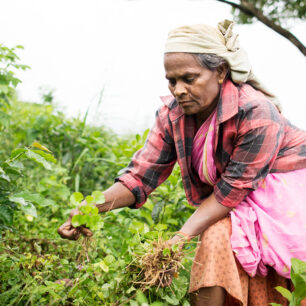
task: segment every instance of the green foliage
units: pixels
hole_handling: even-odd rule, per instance
[[[22,49],[22,46],[17,46],[13,48],[9,48],[0,43],[0,131],[7,127],[9,123],[9,115],[4,111],[9,105],[15,95],[15,89],[17,85],[21,82],[15,75],[17,70],[25,70],[29,68],[28,66],[20,64],[18,55],[16,53],[16,49]]]
[[[11,48],[7,47],[0,43],[0,106],[4,104],[9,104],[14,95],[16,86],[21,82],[15,75],[16,70],[20,69],[23,70],[30,68],[25,65],[19,63],[20,59],[16,53],[16,49],[23,49],[22,45]]]
[[[304,0],[253,0],[241,1],[241,0],[237,3],[245,2],[249,3],[253,5],[263,13],[264,15],[277,24],[287,26],[289,25],[288,21],[298,19],[302,20],[306,20],[306,6]],[[234,17],[237,22],[245,24],[253,23],[255,21],[255,17],[247,15],[238,9],[233,8]]]
[[[8,213],[7,204],[0,206],[1,222],[13,228],[13,232],[3,230],[0,242],[0,304],[33,304],[116,305],[123,304],[140,305],[141,291],[149,305],[169,305],[188,304],[188,280],[191,261],[186,259],[182,262],[187,269],[180,272],[180,277],[175,279],[171,288],[148,288],[144,291],[135,283],[139,270],[127,270],[137,253],[142,254],[148,246],[162,235],[166,239],[181,226],[193,211],[186,202],[178,168],[176,168],[170,178],[152,194],[146,204],[140,210],[121,209],[98,216],[92,205],[82,211],[83,216],[89,216],[92,220],[78,220],[79,224],[85,224],[96,231],[94,237],[84,239],[81,243],[66,241],[58,236],[57,229],[67,218],[71,210],[83,201],[104,203],[102,191],[109,187],[122,168],[126,167],[135,151],[142,147],[147,136],[148,130],[142,135],[129,136],[120,138],[105,128],[86,126],[84,120],[76,119],[68,119],[51,105],[24,103],[12,100],[11,107],[4,109],[10,117],[10,123],[0,135],[0,152],[2,185],[7,184],[11,190],[5,195],[11,206]],[[189,245],[188,249],[191,253],[195,246]],[[99,221],[91,221],[99,216]],[[159,209],[154,209],[156,203]],[[10,167],[5,166],[8,161]]]
[[[14,211],[19,210],[23,211],[26,216],[30,216],[37,217],[36,209],[34,204],[39,204],[44,202],[44,198],[38,194],[31,194],[20,182],[24,177],[25,173],[24,160],[31,160],[49,170],[52,168],[49,162],[55,162],[54,157],[49,153],[47,148],[36,142],[31,147],[27,147],[15,149],[11,154],[10,158],[0,163],[0,230],[10,228],[13,224]]]
[[[292,257],[291,262],[291,280],[295,288],[293,292],[291,292],[287,289],[280,286],[275,287],[275,289],[284,297],[290,302],[289,306],[297,306],[301,305],[302,300],[306,298],[306,262],[304,262],[298,259]],[[279,304],[275,303],[270,303],[270,305],[275,306],[279,306]]]
[[[140,288],[137,282],[140,271],[134,263],[133,269],[127,269],[134,261],[136,254],[144,254],[148,247],[153,241],[155,235],[145,235],[151,232],[156,232],[166,238],[172,234],[162,231],[158,231],[155,226],[148,226],[138,227],[136,232],[133,225],[141,210],[137,210],[135,215],[129,208],[106,213],[103,217],[104,225],[103,231],[98,231],[87,246],[88,261],[84,253],[85,245],[56,238],[21,237],[8,232],[0,245],[0,254],[1,266],[0,281],[2,285],[0,291],[0,303],[4,305],[9,303],[16,304],[51,304],[62,305],[72,303],[78,305],[119,305],[127,303],[134,305],[141,305],[146,302],[149,306],[160,301],[160,305],[177,305],[184,303],[188,306],[188,270],[190,266],[190,261],[186,259],[183,262],[187,270],[182,270],[179,278],[175,279],[171,288]]]

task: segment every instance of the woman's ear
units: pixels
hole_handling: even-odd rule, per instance
[[[220,65],[217,69],[218,75],[220,80],[224,81],[227,76],[229,72],[229,66],[227,64],[224,64]]]

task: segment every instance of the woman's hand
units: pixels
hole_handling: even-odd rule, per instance
[[[100,203],[102,204],[97,203],[96,205],[100,213],[103,213],[115,209],[125,207],[131,205],[135,202],[135,197],[131,191],[123,185],[121,183],[117,182],[105,191],[103,193],[105,197],[105,203]],[[61,237],[65,239],[73,240],[77,240],[81,234],[88,238],[94,234],[87,228],[83,226],[77,227],[78,228],[73,227],[72,222],[72,217],[80,213],[79,209],[75,209],[71,211],[69,219],[61,226],[59,227],[58,232]],[[81,206],[87,204],[86,201],[81,203]]]
[[[178,244],[180,248],[181,249],[182,249],[184,244],[187,239],[183,237],[180,235],[176,235],[171,238],[171,239],[166,242],[166,244],[170,249],[173,245]]]
[[[179,250],[180,252],[183,248],[184,244],[187,240],[186,238],[181,236],[182,235],[174,235],[170,240],[166,241],[165,247],[171,249],[173,245],[178,245]],[[175,277],[175,273],[171,272],[167,272],[167,274],[163,279],[160,285],[162,287],[166,287],[171,285],[173,280],[173,277]]]
[[[81,234],[85,236],[86,237],[91,237],[93,234],[89,229],[83,226],[77,227],[73,227],[72,222],[72,217],[75,215],[80,214],[80,211],[77,209],[75,209],[71,211],[69,218],[65,223],[58,228],[58,232],[61,237],[65,239],[74,240],[78,240]]]

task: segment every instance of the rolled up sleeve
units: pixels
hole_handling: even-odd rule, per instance
[[[176,154],[171,125],[167,115],[168,111],[167,105],[160,108],[156,114],[156,119],[154,125],[150,131],[147,139],[143,148],[136,152],[127,168],[125,169],[124,174],[115,179],[120,182],[130,190],[134,194],[136,201],[133,207],[138,208],[144,204],[149,194],[163,182],[164,182],[171,173],[176,162]]]

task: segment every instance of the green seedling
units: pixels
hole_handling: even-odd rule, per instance
[[[79,192],[72,193],[70,200],[73,205],[82,205],[78,208],[81,213],[73,216],[72,221],[72,225],[75,227],[85,226],[90,229],[94,231],[99,230],[103,227],[104,223],[101,216],[99,214],[98,208],[94,205],[97,203],[101,204],[105,202],[105,199],[103,193],[99,191],[94,191],[91,195],[86,197],[84,202],[82,202],[84,198],[83,194]]]

